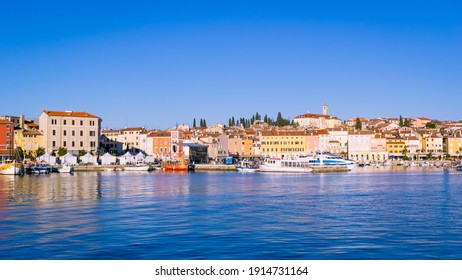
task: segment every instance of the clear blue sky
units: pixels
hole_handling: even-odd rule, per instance
[[[376,117],[425,116],[432,118],[458,120],[462,118],[462,4],[457,1],[175,1],[0,1],[0,115],[24,115],[37,118],[43,109],[85,111],[96,114],[103,119],[103,128],[118,128],[141,125],[150,128],[164,128],[183,123],[192,124],[192,118],[205,118],[208,124],[228,121],[228,117],[248,117],[257,112],[275,117],[279,110],[286,118],[307,112],[320,113],[323,103],[329,104],[331,114],[343,119],[359,116],[370,118]]]

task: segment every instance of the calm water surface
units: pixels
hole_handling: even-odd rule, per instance
[[[462,259],[462,172],[431,169],[364,168],[348,173],[326,174],[255,174],[217,173],[165,174],[160,172],[138,173],[117,172],[35,175],[20,177],[0,176],[0,259],[362,259]]]

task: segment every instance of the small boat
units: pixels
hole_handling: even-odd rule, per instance
[[[309,167],[308,162],[304,160],[296,159],[295,160],[291,159],[286,160],[278,158],[267,158],[260,166],[260,172],[275,172],[298,173],[312,173],[312,168]]]
[[[242,173],[254,173],[260,171],[260,169],[258,164],[256,161],[244,160],[241,163],[236,166],[237,170]]]
[[[133,164],[128,164],[124,167],[124,171],[140,171],[138,172],[145,171],[151,171],[152,169],[152,167],[148,164],[144,162],[137,162]]]
[[[57,169],[59,170],[59,173],[72,173],[70,174],[74,173],[74,167],[72,165],[68,164],[64,164],[61,168]]]
[[[22,164],[14,161],[6,161],[2,163],[0,163],[0,175],[22,175],[23,173],[23,168]]]
[[[35,164],[29,167],[28,166],[27,173],[32,174],[48,174],[52,171],[52,167],[47,163],[42,161],[42,162]]]
[[[458,171],[462,171],[462,165],[458,165],[457,167],[456,165],[456,170]]]
[[[165,171],[187,171],[190,169],[190,165],[183,159],[179,160],[172,160],[164,161],[162,168]]]

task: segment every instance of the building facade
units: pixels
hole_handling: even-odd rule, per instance
[[[69,153],[77,154],[79,150],[84,150],[88,152],[95,152],[98,150],[100,137],[101,125],[102,119],[92,114],[84,112],[63,111],[51,111],[43,110],[39,118],[39,125],[40,129],[43,133],[43,142],[46,152],[51,153],[55,152],[60,148],[66,148]]]

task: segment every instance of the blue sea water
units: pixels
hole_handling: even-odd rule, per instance
[[[462,172],[412,168],[361,168],[349,173],[315,174],[250,174],[228,173],[140,173],[116,172],[34,175],[20,177],[0,176],[0,259],[132,259],[136,260],[195,259],[278,259],[298,260],[435,259],[462,259]]]

